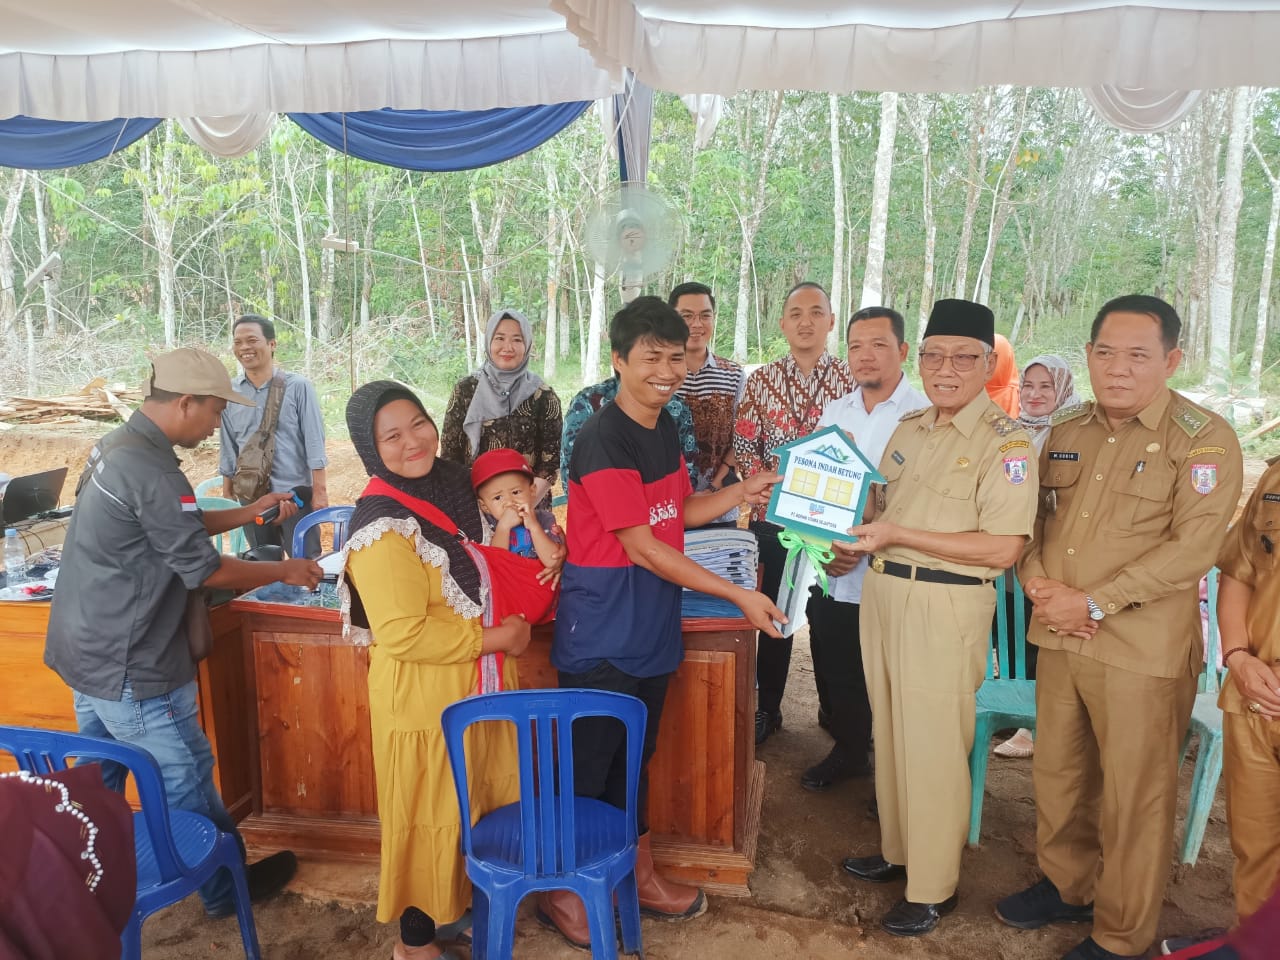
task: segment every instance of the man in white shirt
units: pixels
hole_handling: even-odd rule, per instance
[[[815,588],[806,607],[815,678],[819,696],[819,714],[835,742],[827,757],[801,774],[801,785],[807,789],[820,792],[843,780],[870,774],[871,711],[863,666],[859,633],[859,604],[868,561],[866,555],[843,550],[844,543],[832,544],[837,557],[828,566],[830,596],[824,596]],[[857,385],[850,393],[825,405],[818,428],[835,425],[850,435],[869,463],[877,466],[902,415],[929,405],[928,398],[909,384],[901,368],[908,354],[903,317],[892,309],[873,305],[853,313],[847,328],[848,364]]]

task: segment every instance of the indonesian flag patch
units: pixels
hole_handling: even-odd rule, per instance
[[[196,497],[193,495],[189,496],[180,496],[180,504],[182,512],[195,512],[199,509]]]
[[[1192,464],[1190,470],[1190,477],[1193,488],[1199,495],[1208,495],[1217,485],[1217,464]]]

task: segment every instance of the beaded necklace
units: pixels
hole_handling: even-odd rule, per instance
[[[43,787],[46,793],[59,792],[60,800],[54,807],[55,813],[67,813],[81,822],[80,834],[82,838],[87,838],[86,849],[80,853],[80,859],[89,862],[93,869],[92,873],[86,876],[85,882],[91,892],[95,891],[103,876],[103,868],[95,851],[96,837],[99,829],[84,812],[80,804],[72,800],[66,785],[59,781],[35,776],[25,770],[0,774],[0,779],[14,778],[33,786]]]

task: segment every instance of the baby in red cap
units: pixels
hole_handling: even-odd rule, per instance
[[[536,508],[535,477],[527,461],[517,450],[500,448],[481,454],[471,466],[471,481],[484,517],[491,531],[490,547],[506,550],[525,563],[502,563],[490,552],[489,572],[494,615],[497,623],[508,614],[518,613],[532,623],[544,623],[554,619],[556,578],[546,579],[544,570],[558,567],[564,557],[563,534],[551,513]]]

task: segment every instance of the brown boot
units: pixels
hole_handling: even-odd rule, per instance
[[[647,832],[639,837],[636,865],[636,877],[641,913],[647,916],[670,921],[681,921],[696,918],[707,910],[706,897],[701,889],[663,879],[656,873],[653,861],[650,840],[651,835]]]
[[[553,928],[571,945],[580,949],[591,950],[590,928],[584,904],[578,895],[566,890],[556,890],[541,893],[538,898],[538,903],[535,913],[537,920],[545,926]]]

